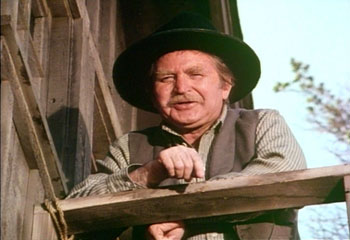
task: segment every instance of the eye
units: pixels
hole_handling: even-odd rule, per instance
[[[202,73],[198,72],[192,72],[194,73],[190,73],[190,77],[193,79],[199,79],[203,78],[204,75]]]
[[[157,76],[156,79],[157,82],[167,83],[171,83],[175,81],[175,76],[173,75],[164,75],[162,76]]]

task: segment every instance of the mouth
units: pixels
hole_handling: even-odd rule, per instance
[[[173,107],[177,110],[186,110],[191,108],[198,102],[192,101],[183,101],[179,102],[176,102],[172,104],[172,108]]]

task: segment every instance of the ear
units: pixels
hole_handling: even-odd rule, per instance
[[[226,100],[229,96],[230,92],[232,88],[232,85],[226,82],[223,82],[222,87],[222,96],[223,100]]]

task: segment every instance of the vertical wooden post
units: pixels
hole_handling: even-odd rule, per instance
[[[32,240],[41,240],[43,239],[48,240],[58,240],[57,234],[51,218],[50,214],[46,211],[39,205],[34,207],[34,212],[33,225]]]
[[[350,230],[350,175],[346,175],[348,176],[344,176],[344,188],[346,204],[347,212],[348,222],[349,232]]]
[[[27,191],[25,208],[24,215],[24,221],[22,235],[22,240],[28,240],[32,239],[33,223],[34,217],[33,206],[42,202],[42,199],[44,199],[44,190],[41,184],[41,181],[39,172],[37,169],[33,169],[29,171],[29,173]]]

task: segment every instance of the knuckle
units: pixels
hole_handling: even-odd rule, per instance
[[[175,161],[174,163],[174,167],[177,169],[183,169],[184,167],[184,163],[181,161]]]
[[[161,151],[158,155],[158,159],[162,161],[162,160],[166,158],[166,153],[163,151]]]
[[[193,164],[192,160],[185,160],[187,161],[183,161],[185,162],[183,163],[185,168],[192,168]]]

